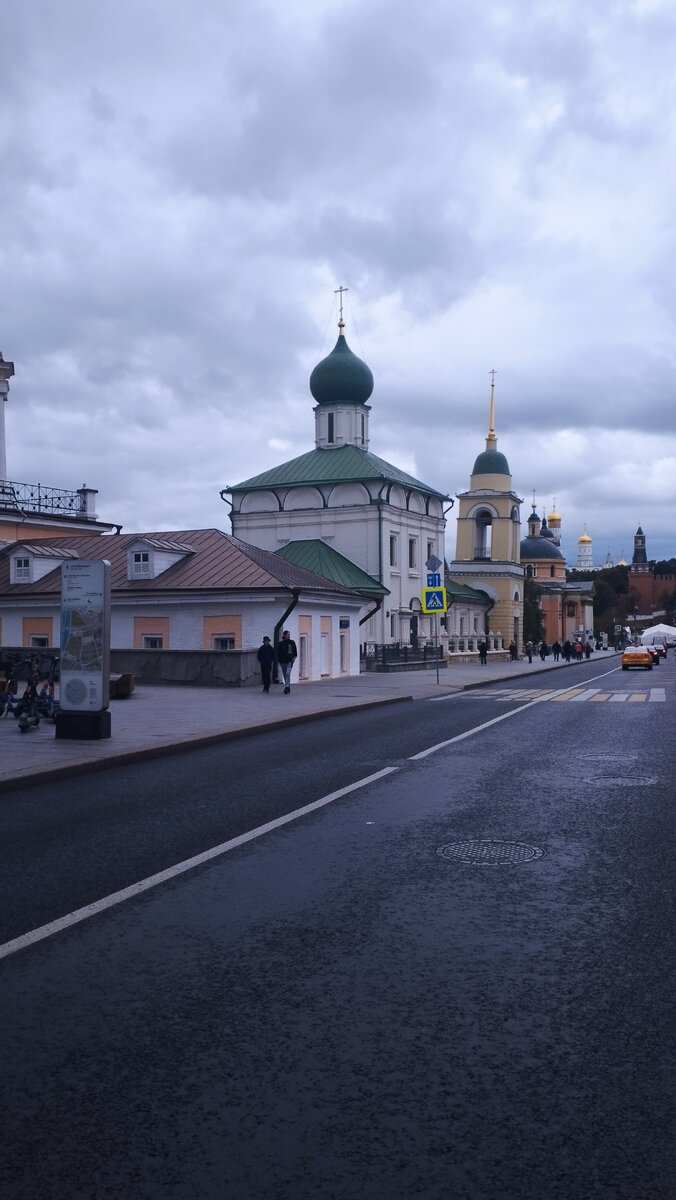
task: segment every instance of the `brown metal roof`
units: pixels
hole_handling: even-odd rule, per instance
[[[271,552],[253,546],[216,529],[203,529],[145,533],[64,537],[43,542],[39,539],[25,544],[25,552],[38,554],[47,547],[63,556],[84,559],[107,559],[111,564],[111,586],[113,593],[150,593],[253,589],[274,590],[279,588],[335,594],[354,595],[351,590],[286,561]],[[164,550],[172,542],[186,547],[185,556],[154,579],[128,579],[127,549],[139,540],[159,542]],[[16,542],[0,551],[0,594],[2,598],[60,593],[60,569],[56,568],[34,583],[10,584],[9,557],[16,549]]]

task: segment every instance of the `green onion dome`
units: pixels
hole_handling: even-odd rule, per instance
[[[341,330],[336,344],[331,353],[316,365],[310,376],[310,390],[318,404],[324,406],[353,405],[364,405],[373,391],[374,381],[372,373],[366,363],[351,351]]]

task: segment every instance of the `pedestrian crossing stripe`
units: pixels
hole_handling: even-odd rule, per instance
[[[490,691],[479,689],[463,693],[463,699],[492,699],[508,703],[538,699],[549,702],[567,703],[606,702],[648,703],[653,702],[662,703],[666,702],[666,688],[652,688],[648,691],[616,691],[612,692],[599,689],[572,688],[565,691],[547,689],[519,688],[503,688]]]

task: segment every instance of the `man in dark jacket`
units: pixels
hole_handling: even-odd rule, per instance
[[[272,667],[274,663],[274,651],[269,637],[264,635],[262,643],[258,651],[257,656],[260,665],[263,687],[263,691],[268,693],[270,689],[271,675]]]
[[[277,657],[284,681],[284,694],[290,693],[290,685],[291,671],[297,655],[297,648],[295,642],[291,639],[289,630],[284,630],[282,636],[282,638],[277,647]]]

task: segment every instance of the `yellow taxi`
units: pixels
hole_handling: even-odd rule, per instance
[[[653,669],[653,658],[647,646],[627,646],[623,652],[621,662],[623,672],[633,667],[642,667],[649,670]]]

